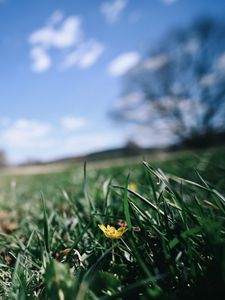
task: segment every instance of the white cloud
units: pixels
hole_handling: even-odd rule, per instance
[[[55,25],[63,20],[64,16],[63,12],[59,10],[58,10],[56,11],[55,11],[49,19],[48,22],[48,24],[53,25]]]
[[[118,129],[106,128],[96,131],[76,132],[70,131],[66,132],[59,126],[54,126],[50,124],[36,120],[23,119],[19,119],[10,122],[7,126],[0,129],[0,133],[1,147],[5,150],[10,161],[14,163],[22,162],[28,160],[41,160],[45,161],[63,157],[88,154],[95,151],[99,151],[110,148],[123,146],[126,140],[131,139],[138,142],[143,145],[150,143],[155,145],[163,140],[162,135],[154,134],[155,131],[151,132],[150,127],[140,126],[132,124],[132,126],[127,126],[124,130]],[[83,118],[75,118],[72,116],[68,116],[61,119],[61,126],[63,121],[67,129],[74,129],[84,125],[85,122]],[[138,112],[138,117],[142,120],[148,117],[150,112],[148,107],[143,106]],[[137,118],[137,113],[133,117]]]
[[[91,66],[97,61],[104,51],[104,46],[100,43],[94,40],[91,40],[81,45],[67,55],[62,65],[63,68],[68,68],[73,66],[77,66],[84,69],[89,67]]]
[[[223,80],[224,76],[225,66],[225,52],[223,52],[214,60],[213,67],[214,70],[212,72],[204,74],[200,79],[199,81],[200,85],[207,87],[211,87],[219,83]]]
[[[82,68],[86,68],[94,64],[100,56],[103,53],[104,49],[103,45],[97,42],[93,41],[89,43],[89,49],[87,48],[83,55],[83,56],[80,61],[80,67]]]
[[[30,34],[28,41],[31,46],[30,54],[32,59],[32,71],[39,73],[45,71],[51,67],[52,63],[50,52],[53,48],[61,52],[62,56],[64,56],[62,64],[63,69],[76,65],[80,68],[87,68],[93,65],[98,59],[104,51],[104,45],[93,39],[89,39],[85,38],[82,28],[82,19],[78,16],[74,15],[64,18],[62,11],[55,11],[49,19],[46,25]],[[67,55],[64,49],[68,49]]]
[[[126,0],[113,0],[115,1],[111,1],[103,2],[100,8],[101,13],[102,13],[108,22],[112,23],[116,21],[117,21],[119,16],[126,7],[128,3],[128,1]]]
[[[148,123],[150,119],[150,116],[153,116],[153,112],[151,103],[144,103],[140,105],[135,109],[129,109],[124,112],[124,116],[127,121],[130,121],[140,123]]]
[[[141,65],[143,69],[144,69],[152,71],[156,71],[158,70],[164,66],[169,62],[169,57],[167,55],[163,54],[159,54],[159,55],[154,56],[144,60]]]
[[[31,67],[34,72],[40,73],[45,71],[51,67],[51,59],[50,57],[44,49],[40,47],[35,47],[31,49],[30,54],[30,55],[32,59],[32,65]]]
[[[213,73],[208,73],[210,74],[206,74],[201,78],[200,83],[203,86],[209,87],[214,85],[216,83],[217,79],[215,74]]]
[[[70,130],[77,130],[86,126],[87,125],[87,121],[86,119],[82,117],[66,116],[61,119],[61,124],[63,127],[64,128]]]
[[[141,103],[141,102],[143,98],[143,94],[140,92],[132,92],[119,98],[115,104],[115,106],[117,109],[121,108],[121,109],[133,107]]]
[[[57,11],[57,16],[55,12],[50,19],[50,24],[47,25],[35,31],[30,35],[29,40],[30,44],[34,45],[38,45],[46,48],[66,48],[72,46],[77,43],[78,43],[80,39],[82,34],[81,27],[81,18],[77,16],[71,16],[66,18],[62,23],[60,27],[58,23],[61,21],[61,17]]]
[[[199,42],[196,38],[193,38],[188,41],[187,42],[184,46],[184,51],[187,53],[192,54],[196,52],[199,48],[200,47]]]
[[[108,71],[110,75],[115,76],[120,76],[125,74],[126,73],[136,65],[140,60],[140,55],[136,52],[128,52],[122,54],[117,57],[112,61],[110,63],[108,67]]]
[[[18,119],[11,124],[6,128],[0,132],[0,136],[3,143],[14,147],[29,147],[29,146],[39,142],[41,138],[46,137],[51,130],[51,126],[48,124],[33,120],[22,119]]]
[[[130,139],[133,140],[139,145],[143,147],[162,147],[167,146],[174,143],[174,139],[170,132],[168,128],[168,124],[165,123],[162,119],[158,119],[155,123],[153,128],[152,128],[148,125],[140,125],[132,126],[131,128]]]
[[[216,68],[222,71],[225,71],[225,52],[221,54],[218,58],[215,63]]]
[[[202,112],[204,108],[197,99],[195,100],[187,98],[179,99],[179,101],[175,98],[169,96],[165,96],[158,99],[157,103],[149,101],[150,102],[142,102],[137,105],[137,107],[133,106],[127,107],[123,114],[125,120],[134,122],[138,124],[149,124],[150,120],[153,125],[152,127],[153,129],[158,128],[159,130],[158,124],[158,120],[164,119],[165,124],[168,124],[168,119],[162,118],[158,108],[159,106],[167,112],[169,111],[173,112],[175,110],[179,109],[183,115],[184,121],[188,120],[187,124],[191,122],[192,120],[197,118],[190,117],[191,114],[196,113]]]

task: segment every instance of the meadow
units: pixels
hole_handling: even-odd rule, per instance
[[[93,300],[122,299],[199,299],[204,297],[208,299],[222,299],[225,294],[225,154],[224,148],[178,152],[163,160],[151,160],[151,156],[128,164],[116,166],[109,162],[107,167],[99,168],[84,163],[83,167],[73,165],[58,173],[23,176],[0,176],[0,299],[13,299]],[[117,229],[122,227],[123,233],[119,239],[108,238],[98,225],[109,225]],[[111,237],[115,234],[112,228]]]

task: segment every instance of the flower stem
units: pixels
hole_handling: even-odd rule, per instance
[[[115,263],[115,252],[114,249],[115,251],[114,247],[113,246],[112,250],[112,262]],[[112,247],[113,245],[114,246],[114,242],[112,239]]]

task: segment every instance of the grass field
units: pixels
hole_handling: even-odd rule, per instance
[[[102,299],[199,299],[204,297],[208,299],[222,299],[220,295],[225,295],[225,148],[191,152],[181,152],[161,161],[148,159],[145,163],[139,161],[119,166],[110,165],[100,168],[87,165],[82,168],[75,165],[57,173],[23,176],[1,176],[0,193],[0,299],[72,299]],[[109,225],[117,228],[125,226],[127,230],[120,239],[111,239],[105,236],[98,226],[100,224]]]

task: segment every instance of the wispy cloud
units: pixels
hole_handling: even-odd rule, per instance
[[[47,52],[44,48],[39,47],[35,47],[31,49],[30,54],[30,55],[32,59],[32,65],[31,67],[34,72],[40,73],[45,71],[50,68],[51,64],[51,59]]]
[[[203,75],[199,82],[200,84],[201,85],[206,87],[210,87],[212,86],[216,83],[217,79],[217,77],[215,73],[207,73],[209,74],[205,74],[204,77]]]
[[[42,138],[47,136],[50,132],[52,128],[50,124],[40,122],[40,121],[24,119],[18,119],[11,124],[6,128],[0,132],[1,141],[5,144],[7,144],[14,147],[27,147],[34,144],[38,143]]]
[[[124,95],[117,99],[117,101],[115,103],[115,108],[118,109],[129,109],[135,107],[141,103],[144,97],[142,93],[140,92],[134,91],[136,92],[131,92],[128,94]]]
[[[199,43],[198,39],[194,38],[191,38],[191,39],[187,41],[188,42],[184,44],[184,51],[187,53],[192,54],[196,52],[199,48],[200,47],[200,43]]]
[[[157,128],[158,130],[154,129],[154,131],[150,126],[142,125],[137,125],[133,126],[130,130],[130,139],[133,140],[139,145],[143,147],[162,147],[170,145],[174,143],[174,139],[171,135],[168,129],[168,126],[165,125],[162,120],[158,120],[158,121],[154,128]],[[159,132],[160,130],[160,134],[159,136]]]
[[[82,24],[82,20],[80,16],[73,15],[65,18],[61,11],[55,11],[47,21],[46,25],[36,30],[30,34],[28,41],[31,46],[30,53],[32,61],[32,71],[39,73],[48,70],[52,65],[52,59],[50,54],[52,49],[56,49],[58,51],[64,56],[62,66],[67,68],[75,65],[80,68],[87,68],[91,66],[96,62],[103,52],[104,48],[104,45],[94,39],[87,39],[83,31]],[[67,49],[67,54],[62,50]]]
[[[101,13],[102,13],[108,22],[113,23],[118,20],[119,17],[122,12],[126,7],[128,3],[128,1],[126,0],[115,0],[113,1],[108,1],[103,2],[100,8]]]
[[[62,64],[62,68],[67,68],[71,67],[76,66],[83,69],[87,68],[91,66],[97,61],[104,51],[104,45],[94,40],[92,40],[80,45],[74,50],[69,53],[65,58]]]
[[[53,13],[49,19],[48,22],[49,25],[55,25],[62,21],[63,21],[64,15],[62,11],[61,10],[57,10],[54,12]]]
[[[14,163],[22,162],[28,160],[49,160],[62,157],[87,154],[94,151],[98,151],[115,147],[123,146],[126,140],[130,138],[135,141],[139,142],[144,145],[144,142],[140,140],[140,132],[141,128],[146,130],[146,137],[145,142],[149,141],[148,128],[139,126],[135,132],[137,124],[127,127],[123,130],[109,129],[104,128],[96,130],[89,128],[81,131],[81,129],[87,126],[88,122],[86,118],[67,115],[53,123],[45,122],[39,120],[23,119],[12,120],[8,122],[0,127],[0,138],[2,147],[6,150],[9,160]],[[150,113],[148,107],[141,106],[136,113],[132,115],[132,111],[129,111],[127,118],[137,121],[145,119]],[[126,96],[122,101],[126,104],[132,105],[138,103],[140,95],[134,93]],[[158,135],[155,140],[159,139]]]
[[[135,52],[128,52],[122,54],[117,57],[112,61],[110,63],[108,66],[108,71],[110,75],[115,76],[120,76],[125,74],[126,73],[136,65],[137,65],[140,60],[140,56],[139,53]]]
[[[146,59],[142,62],[141,67],[144,69],[151,71],[156,71],[163,67],[164,66],[169,62],[169,57],[165,54],[158,54],[160,55],[153,56]]]
[[[220,70],[221,71],[225,71],[225,52],[224,52],[216,59],[215,64],[216,69]]]
[[[77,16],[71,16],[67,18],[60,24],[61,19],[54,14],[50,19],[54,21],[39,29],[35,31],[30,35],[29,40],[30,44],[34,45],[38,45],[46,48],[66,48],[72,46],[77,43],[80,39],[82,34],[81,25],[81,18]]]
[[[1,146],[6,152],[10,161],[14,163],[22,162],[28,160],[46,160],[68,156],[86,154],[91,152],[105,149],[109,147],[115,147],[121,145],[124,140],[124,135],[121,131],[119,132],[112,130],[109,131],[104,129],[95,131],[90,128],[82,132],[81,129],[87,126],[88,122],[86,118],[80,117],[68,116],[63,117],[56,122],[52,123],[44,122],[39,120],[23,119],[19,119],[11,121],[4,126],[0,123],[0,134]]]
[[[88,123],[86,119],[87,118],[82,117],[66,116],[64,116],[61,120],[61,124],[64,129],[68,130],[72,130],[72,131],[80,129],[86,126]]]
[[[175,3],[177,0],[159,0],[162,2],[168,5]]]

